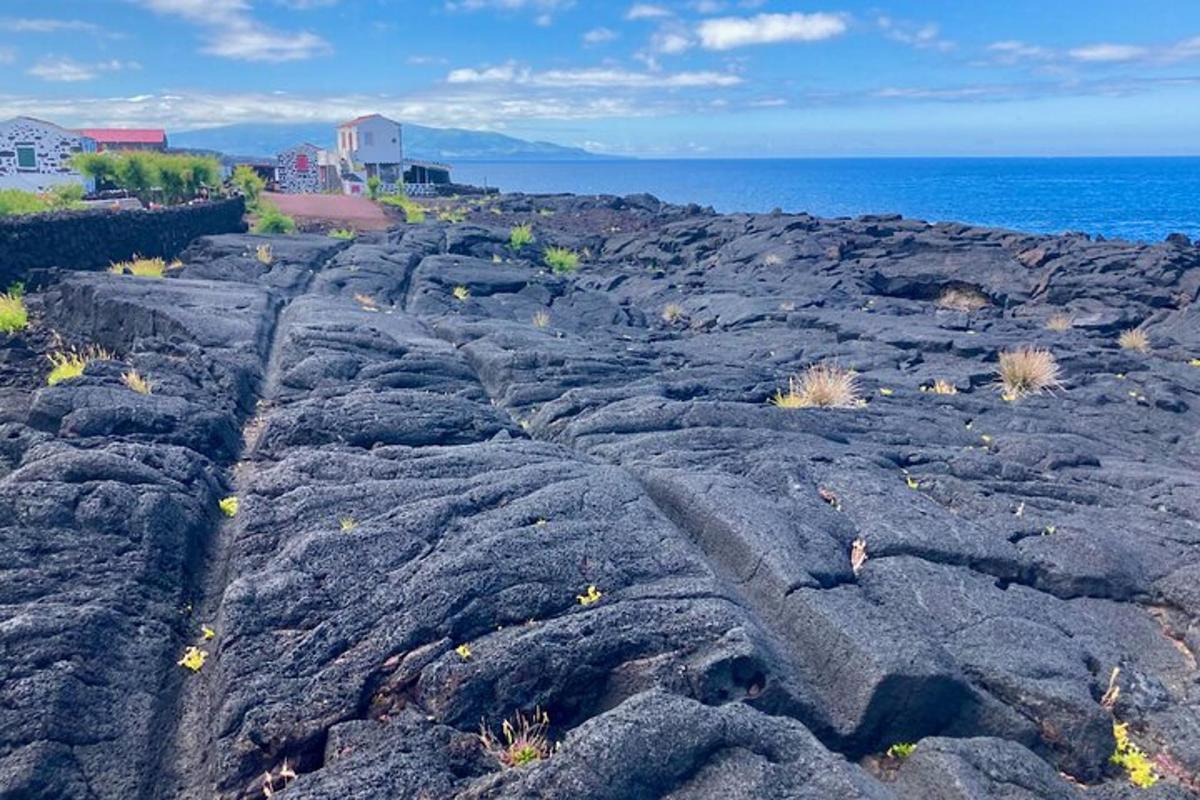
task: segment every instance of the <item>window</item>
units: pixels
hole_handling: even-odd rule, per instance
[[[35,146],[31,144],[16,144],[17,164],[18,169],[34,170],[37,169],[37,159]]]
[[[374,142],[374,136],[373,132],[363,132],[363,140],[364,146],[368,147],[373,146]]]
[[[309,156],[305,154],[300,154],[296,156],[295,163],[295,169],[300,172],[308,172],[310,168],[310,163]]]

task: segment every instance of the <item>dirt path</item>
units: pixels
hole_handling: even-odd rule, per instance
[[[282,194],[268,193],[263,196],[287,215],[295,218],[302,227],[308,227],[307,223],[328,223],[335,226],[348,226],[358,230],[385,230],[393,224],[386,213],[377,205],[366,198],[346,195],[304,194]]]

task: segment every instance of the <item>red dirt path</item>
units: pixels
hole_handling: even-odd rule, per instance
[[[343,195],[307,194],[287,194],[265,193],[264,198],[277,207],[285,214],[294,218],[304,228],[306,223],[319,222],[351,227],[358,230],[384,230],[395,224],[380,207],[364,197]]]

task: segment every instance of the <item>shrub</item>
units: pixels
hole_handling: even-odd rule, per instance
[[[560,275],[574,273],[579,267],[579,255],[567,248],[557,247],[550,247],[544,251],[544,263],[556,274]]]
[[[357,233],[352,229],[336,229],[329,232],[328,237],[341,240],[352,240],[356,239]]]
[[[0,295],[0,333],[16,333],[25,329],[28,325],[28,314],[23,297],[23,293],[19,287],[14,287],[9,291]]]
[[[682,306],[676,303],[668,303],[663,309],[661,315],[663,320],[669,324],[673,324],[686,317],[686,311]]]
[[[552,751],[548,736],[549,716],[539,708],[528,718],[518,711],[514,722],[503,720],[501,737],[496,737],[486,725],[481,724],[479,738],[483,749],[496,759],[504,768],[518,768],[548,758]]]
[[[516,251],[533,243],[535,239],[531,225],[527,223],[515,226],[510,231],[509,249]]]
[[[82,352],[72,349],[55,351],[46,356],[53,367],[47,378],[47,386],[54,386],[64,381],[80,377],[91,362],[112,360],[112,354],[102,348],[91,346]]]
[[[1065,313],[1056,313],[1049,318],[1046,323],[1046,328],[1052,331],[1059,332],[1064,332],[1073,328],[1073,318],[1069,315]]]
[[[74,183],[55,185],[47,194],[46,198],[52,210],[75,209],[83,207],[82,201],[85,194],[83,185]]]
[[[790,378],[787,393],[778,390],[770,402],[775,406],[788,409],[817,407],[832,408],[844,408],[858,406],[862,403],[855,373],[834,364],[823,363],[810,366],[802,376]]]
[[[265,180],[253,169],[245,165],[238,165],[232,175],[232,182],[245,198],[248,208],[256,208],[260,197],[266,185]]]
[[[136,370],[130,370],[122,375],[122,382],[126,387],[135,392],[144,395],[150,395],[152,392],[152,383],[139,374]]]
[[[1150,352],[1150,341],[1148,336],[1145,331],[1140,328],[1134,328],[1123,331],[1119,336],[1118,341],[1119,345],[1122,349],[1129,350],[1145,354]]]
[[[50,203],[39,195],[33,193],[15,189],[0,190],[0,216],[37,213],[45,212],[50,210]]]
[[[296,223],[292,218],[282,213],[277,207],[265,203],[262,207],[259,218],[252,232],[259,234],[284,235],[295,233]]]
[[[379,199],[381,195],[382,181],[378,176],[370,176],[366,183],[368,198],[374,201]]]
[[[991,304],[987,295],[972,287],[950,287],[943,290],[935,302],[939,308],[967,312],[979,310]]]
[[[109,268],[109,272],[119,275],[127,274],[139,277],[156,278],[163,278],[168,267],[164,259],[160,258],[147,259],[136,256],[130,261],[113,263]]]
[[[1005,399],[1014,400],[1049,389],[1060,387],[1060,369],[1053,354],[1047,350],[1023,346],[1015,350],[999,353],[998,378]]]

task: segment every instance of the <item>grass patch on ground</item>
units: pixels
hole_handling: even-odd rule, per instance
[[[544,263],[556,274],[561,275],[574,273],[578,269],[580,258],[578,254],[571,250],[561,247],[550,247],[544,251]]]
[[[533,243],[535,239],[531,224],[525,223],[525,224],[514,226],[510,231],[509,248],[515,252]]]
[[[54,386],[62,382],[80,377],[88,365],[96,361],[107,361],[113,359],[113,355],[105,349],[94,346],[90,346],[81,352],[74,349],[60,350],[48,354],[47,358],[53,367],[47,378],[47,386]]]
[[[823,363],[811,366],[801,376],[789,378],[788,392],[777,391],[770,401],[775,406],[786,409],[809,408],[847,408],[862,405],[856,374],[835,364]]]

